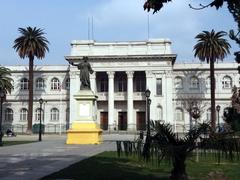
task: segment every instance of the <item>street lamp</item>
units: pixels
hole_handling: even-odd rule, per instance
[[[151,92],[148,88],[145,92],[146,100],[146,104],[147,118],[147,138],[151,137],[150,136],[150,108],[151,100],[149,99]]]
[[[0,146],[2,146],[3,145],[2,138],[4,134],[3,135],[2,128],[2,106],[4,101],[5,95],[5,91],[1,89],[0,90]]]
[[[39,115],[40,120],[39,133],[39,141],[42,141],[42,109],[43,99],[41,98],[39,99],[40,109],[40,117]]]
[[[220,132],[220,128],[219,115],[220,108],[221,108],[219,104],[218,106],[217,104],[216,109],[218,113],[218,132]]]

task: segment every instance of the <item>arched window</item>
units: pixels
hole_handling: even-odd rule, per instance
[[[9,108],[8,107],[5,111],[5,121],[10,122],[14,121],[13,120],[13,110]]]
[[[210,77],[207,77],[206,82],[205,84],[207,89],[210,89],[211,85]]]
[[[206,118],[207,122],[210,122],[211,120],[211,108],[208,108],[206,114]]]
[[[22,108],[20,111],[20,121],[27,121],[28,110],[26,108]]]
[[[176,77],[174,80],[175,89],[182,89],[183,87],[183,81],[181,77]]]
[[[35,121],[40,121],[40,108],[37,108],[35,111]],[[41,114],[42,112],[41,117],[42,122],[43,120],[43,108],[42,110]]]
[[[230,76],[224,76],[222,82],[222,87],[223,89],[227,89],[232,88],[232,80]]]
[[[184,120],[184,116],[183,111],[181,108],[176,108],[175,113],[176,122],[177,121],[183,121]]]
[[[29,80],[26,78],[22,78],[20,81],[20,89],[23,90],[27,90],[29,87]]]
[[[199,87],[199,79],[196,77],[194,76],[190,78],[190,88],[194,89],[198,89]]]
[[[52,108],[51,111],[51,121],[59,121],[59,110],[56,108]]]
[[[70,78],[67,78],[65,82],[65,89],[69,90],[70,88]]]
[[[158,120],[163,120],[163,116],[162,118],[163,114],[162,112],[162,108],[159,104],[156,109],[157,119]]]
[[[39,77],[36,81],[36,89],[39,90],[43,90],[44,88],[44,79],[40,78]]]
[[[58,78],[53,78],[51,81],[51,90],[59,90],[60,88],[60,82]]]

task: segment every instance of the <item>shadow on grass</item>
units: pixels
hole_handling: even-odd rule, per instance
[[[137,159],[117,158],[115,153],[107,152],[82,161],[74,164],[58,172],[52,174],[41,179],[43,180],[58,179],[73,179],[78,180],[76,179],[99,180],[106,180],[110,179],[119,180],[132,180],[136,179],[141,180],[167,180],[169,175],[169,171],[162,169],[157,168],[155,169],[149,166],[144,165],[144,163],[141,164]]]

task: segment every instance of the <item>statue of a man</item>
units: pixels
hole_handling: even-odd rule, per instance
[[[82,63],[81,61],[79,64],[70,63],[71,65],[76,66],[77,66],[80,71],[80,80],[81,84],[80,86],[80,90],[91,90],[90,83],[89,74],[92,74],[94,72],[91,67],[91,66],[88,62],[88,57],[83,57]]]

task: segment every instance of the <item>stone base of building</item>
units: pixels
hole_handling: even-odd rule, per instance
[[[67,139],[66,144],[98,144],[102,143],[102,130],[98,127],[96,123],[84,123],[74,122],[71,129],[67,131]]]

